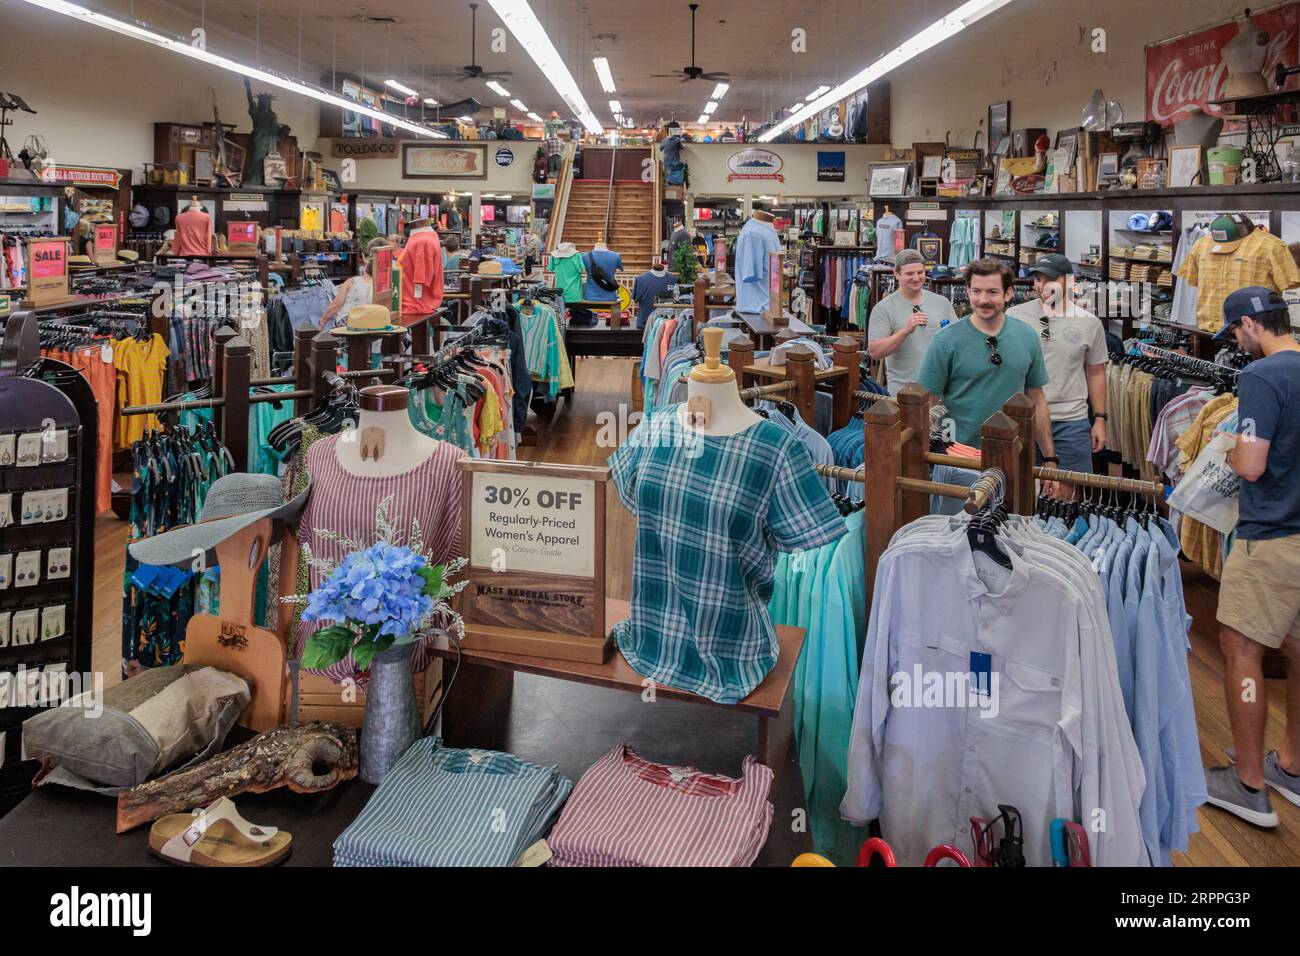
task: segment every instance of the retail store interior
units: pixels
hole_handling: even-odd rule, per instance
[[[706,0],[645,6],[613,1],[0,0],[0,866],[1282,867],[1300,863],[1300,2],[1250,9],[1222,0],[912,0]]]

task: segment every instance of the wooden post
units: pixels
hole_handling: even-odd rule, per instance
[[[877,566],[892,536],[901,525],[901,514],[897,480],[902,471],[901,442],[902,425],[899,406],[891,400],[883,399],[873,404],[864,415],[865,485],[872,500],[866,517],[866,592],[869,606],[873,592]]]
[[[834,398],[833,429],[843,428],[851,419],[853,404],[853,393],[857,390],[859,377],[859,352],[858,343],[852,339],[840,338],[832,346],[834,367],[847,369],[847,375],[832,382],[832,389]]]
[[[727,352],[727,363],[734,373],[738,389],[749,387],[745,369],[754,363],[754,342],[747,336],[735,338],[729,345]]]
[[[412,354],[431,354],[431,344],[430,325],[436,318],[428,319],[420,320],[410,327],[410,331],[412,338]],[[384,341],[382,351],[386,354],[396,354],[400,349],[400,337],[396,345],[390,348],[388,340]],[[439,314],[435,313],[435,317]]]
[[[1016,467],[1017,497],[1014,502],[1008,497],[1007,506],[1009,511],[1020,514],[1032,514],[1035,506],[1035,482],[1033,476],[1033,468],[1036,460],[1035,421],[1035,408],[1033,403],[1025,394],[1019,393],[1007,400],[1003,407],[1003,414],[1010,418],[1016,426],[1020,444],[1020,456]]]
[[[774,336],[775,345],[779,345],[800,337],[800,335],[787,327]]]
[[[237,471],[244,472],[248,471],[249,415],[249,391],[251,376],[251,348],[243,338],[236,336],[224,344],[225,365],[224,374],[224,415],[222,439],[234,460]]]
[[[309,390],[313,389],[312,378],[312,343],[317,333],[315,329],[309,327],[296,330],[294,341],[294,366],[295,390]],[[295,412],[299,417],[305,414],[311,409],[312,403],[310,399],[297,399],[295,405]]]
[[[237,332],[229,326],[222,326],[213,333],[211,390],[214,399],[222,399],[227,395],[226,382],[226,361],[225,348],[226,344],[237,337]],[[213,421],[218,433],[223,435],[226,410],[223,403],[213,406]]]
[[[693,285],[693,321],[692,338],[697,334],[700,327],[708,322],[709,316],[706,298],[706,294],[708,287],[708,280],[702,272],[696,278]]]
[[[622,328],[624,323],[620,300],[616,298],[610,306],[609,327],[612,329]]]
[[[324,372],[335,372],[338,346],[338,339],[326,331],[313,336],[311,352],[311,367],[313,398],[313,408],[317,408],[324,404],[325,398],[330,391],[330,385],[325,381]]]
[[[290,257],[290,277],[288,285],[292,288],[296,288],[300,285],[302,274],[302,259],[301,255],[295,252]]]
[[[912,436],[902,449],[901,455],[902,475],[909,478],[925,480],[930,477],[924,458],[925,453],[929,451],[929,414],[930,394],[917,383],[910,383],[901,389],[896,397],[899,406],[903,429],[912,429]],[[921,492],[902,490],[901,495],[901,522],[905,524],[929,513],[929,496]]]
[[[1014,513],[1026,513],[1019,510],[1021,474],[1020,463],[1021,455],[1019,430],[1016,422],[1002,412],[996,412],[981,427],[981,445],[983,469],[1000,468],[1006,477],[1003,500],[1008,511]]]
[[[268,290],[270,281],[269,276],[269,261],[266,255],[260,253],[256,258],[257,270],[259,283],[264,290]]]
[[[348,362],[348,371],[354,371],[363,370],[369,368],[370,358],[371,337],[364,335],[348,335],[346,338]]]
[[[796,384],[792,399],[805,423],[811,427],[815,425],[815,402],[816,380],[815,352],[803,345],[797,345],[786,353],[787,362],[786,371],[788,378]]]

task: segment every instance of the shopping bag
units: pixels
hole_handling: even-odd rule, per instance
[[[1228,465],[1226,459],[1235,442],[1232,436],[1219,430],[1194,460],[1168,500],[1169,508],[1177,510],[1224,534],[1232,532],[1237,525],[1240,487],[1240,478]]]

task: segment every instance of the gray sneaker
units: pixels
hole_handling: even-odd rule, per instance
[[[1284,799],[1295,805],[1300,806],[1300,776],[1294,776],[1287,773],[1281,766],[1278,752],[1274,749],[1266,755],[1263,762],[1265,784],[1275,789]],[[1235,748],[1228,747],[1227,752],[1228,759],[1235,764]]]
[[[1266,788],[1253,793],[1242,784],[1234,767],[1215,767],[1206,771],[1206,783],[1209,803],[1226,810],[1244,820],[1260,827],[1271,828],[1277,827],[1279,823],[1278,815],[1272,810]]]

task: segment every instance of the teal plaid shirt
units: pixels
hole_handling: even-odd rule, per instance
[[[614,636],[627,662],[640,674],[720,703],[738,703],[758,686],[777,661],[780,647],[767,608],[771,596],[775,554],[819,547],[843,536],[846,527],[799,440],[774,423],[762,421],[731,437],[702,436],[681,426],[674,405],[646,418],[608,463],[625,506],[638,518],[631,618],[616,625]]]

